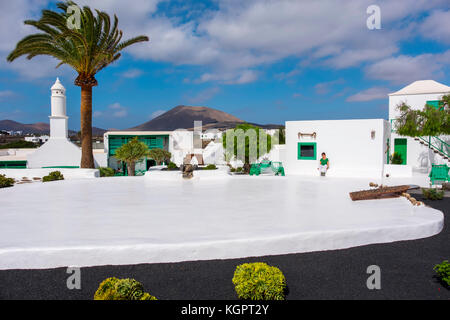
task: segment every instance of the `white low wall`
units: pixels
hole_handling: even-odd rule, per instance
[[[68,180],[73,179],[84,179],[95,178],[99,177],[99,170],[95,169],[71,169],[49,168],[42,168],[40,169],[0,169],[0,174],[4,174],[8,177],[20,180],[25,177],[31,179],[37,177],[41,178],[47,175],[51,172],[56,171],[60,171],[64,176],[64,178]]]
[[[386,164],[384,166],[383,177],[387,177],[388,174],[389,176],[390,177],[396,178],[399,177],[412,177],[412,166],[408,165],[407,165]]]

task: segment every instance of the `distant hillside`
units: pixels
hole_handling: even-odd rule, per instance
[[[24,134],[49,134],[50,130],[50,127],[48,123],[39,122],[32,124],[24,124],[11,120],[0,120],[0,130],[9,131],[23,131]],[[102,136],[106,130],[99,128],[93,127],[93,136]],[[77,131],[69,130],[69,135],[76,134]]]
[[[169,131],[182,128],[187,129],[193,128],[194,124],[194,121],[202,121],[203,126],[218,128],[227,127],[233,127],[238,123],[243,123],[244,121],[223,111],[207,107],[187,106],[178,106],[145,123],[132,128],[129,130],[146,131]]]

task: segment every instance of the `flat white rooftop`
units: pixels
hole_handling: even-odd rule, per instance
[[[162,181],[150,173],[147,177],[120,177],[28,184],[0,190],[0,269],[27,268],[50,268],[64,266],[81,266],[170,262],[193,260],[233,258],[338,249],[362,245],[428,237],[439,233],[443,226],[443,213],[428,207],[414,207],[404,198],[352,202],[347,192],[367,188],[369,180],[293,176],[285,177],[223,177],[219,179]]]

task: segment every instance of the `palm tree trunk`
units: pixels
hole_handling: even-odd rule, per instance
[[[135,163],[134,161],[130,161],[128,164],[127,168],[128,170],[128,176],[135,176]]]
[[[92,142],[92,86],[81,86],[81,104],[80,108],[81,124],[81,145],[82,149],[81,164],[81,168],[95,168],[94,164]]]

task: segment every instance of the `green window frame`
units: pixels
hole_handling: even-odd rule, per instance
[[[426,104],[431,106],[434,107],[434,108],[439,110],[441,106],[441,104],[439,100],[434,100],[430,101],[426,101]]]
[[[317,143],[313,142],[307,142],[309,143],[303,142],[299,142],[298,145],[298,160],[317,160]],[[313,150],[314,154],[313,156],[302,156],[302,147],[311,147],[309,146],[313,146]]]

